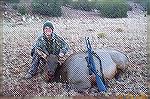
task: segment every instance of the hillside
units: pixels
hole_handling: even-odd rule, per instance
[[[128,68],[128,72],[123,75],[124,79],[128,82],[122,85],[117,83],[114,79],[108,82],[108,84],[110,87],[105,95],[111,95],[126,94],[130,93],[134,95],[138,95],[143,92],[143,93],[147,93],[148,89],[147,76],[147,72],[146,65],[148,64],[147,59],[148,54],[146,49],[147,45],[147,19],[144,12],[131,12],[133,11],[128,12],[128,18],[119,18],[113,19],[107,18],[103,18],[92,12],[86,12],[72,9],[64,7],[63,10],[63,16],[59,18],[55,18],[44,16],[33,15],[23,16],[17,15],[15,11],[11,11],[8,9],[4,12],[3,17],[4,17],[3,24],[3,62],[4,60],[2,70],[3,74],[2,89],[2,95],[12,95],[19,96],[30,95],[39,96],[72,95],[70,96],[79,95],[83,95],[83,94],[76,92],[72,89],[68,91],[67,85],[60,83],[46,83],[42,78],[40,74],[32,79],[28,80],[21,79],[25,74],[27,70],[31,65],[31,58],[30,53],[32,44],[37,36],[37,33],[42,32],[42,26],[44,21],[48,19],[54,24],[56,33],[64,38],[64,39],[70,46],[71,50],[62,61],[66,59],[72,53],[85,50],[85,46],[84,37],[89,36],[92,42],[92,46],[94,49],[103,48],[110,48],[115,49],[121,51],[126,54],[129,59],[130,63],[130,67]],[[104,95],[96,91],[92,88],[87,90],[86,94],[91,95]],[[97,36],[99,35],[104,35],[101,37]]]

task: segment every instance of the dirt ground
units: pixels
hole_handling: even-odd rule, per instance
[[[60,96],[83,96],[83,94],[76,92],[72,89],[68,91],[66,88],[66,84],[59,83],[53,82],[55,83],[47,83],[42,79],[40,74],[31,79],[27,80],[23,79],[23,77],[31,65],[31,58],[30,54],[31,48],[33,43],[37,37],[38,33],[42,33],[42,26],[44,21],[48,19],[53,23],[55,28],[55,32],[59,35],[63,37],[65,41],[69,44],[70,48],[70,52],[66,56],[66,58],[71,54],[75,52],[82,51],[86,49],[84,38],[89,36],[92,43],[93,49],[104,48],[110,48],[118,50],[126,54],[130,61],[130,65],[128,68],[128,72],[122,76],[126,82],[125,84],[118,84],[114,79],[109,81],[108,84],[110,87],[106,93],[97,92],[95,88],[87,89],[85,93],[92,96],[111,96],[123,94],[124,95],[129,94],[136,95],[143,94],[147,94],[148,89],[147,74],[148,72],[146,66],[148,65],[147,56],[148,56],[147,49],[147,17],[145,17],[145,13],[140,13],[128,12],[128,18],[118,18],[114,19],[106,18],[102,18],[98,16],[85,13],[83,14],[78,13],[80,17],[68,17],[64,16],[59,18],[55,18],[39,16],[32,16],[19,17],[22,21],[18,21],[19,19],[4,17],[3,24],[3,41],[2,48],[3,56],[2,79],[3,77],[2,86],[2,95],[9,96]],[[61,59],[65,61],[65,58]]]

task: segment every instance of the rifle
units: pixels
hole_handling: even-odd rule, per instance
[[[95,63],[93,57],[94,51],[92,51],[92,49],[91,45],[89,41],[89,37],[86,38],[85,36],[86,43],[88,56],[87,55],[86,60],[88,64],[89,65],[87,65],[89,69],[89,74],[92,75],[90,74],[94,73],[96,77],[96,81],[98,88],[99,91],[106,91],[107,89],[106,85],[105,84],[102,80],[104,78],[100,79],[102,78],[97,74],[96,66],[95,68]]]

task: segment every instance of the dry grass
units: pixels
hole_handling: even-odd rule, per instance
[[[147,85],[146,81],[147,77],[147,69],[144,67],[148,64],[147,61],[147,53],[146,49],[147,45],[147,33],[146,29],[147,25],[147,21],[145,17],[141,16],[134,16],[136,17],[117,19],[111,19],[96,17],[91,18],[87,19],[79,18],[44,18],[40,20],[44,20],[48,19],[52,21],[55,27],[55,32],[59,35],[63,37],[66,42],[70,45],[71,50],[66,57],[67,57],[72,53],[85,50],[85,44],[84,37],[89,36],[92,43],[92,47],[95,49],[104,47],[116,49],[121,51],[127,55],[129,59],[130,63],[128,78],[124,79],[128,81],[126,84],[122,85],[116,83],[114,79],[109,82],[108,83],[110,87],[105,95],[101,93],[96,93],[88,91],[86,92],[90,95],[97,95],[99,96],[104,95],[108,96],[109,95],[113,95],[126,94],[130,93],[134,95],[138,95],[142,92],[147,93]],[[23,95],[40,96],[60,96],[69,95],[73,96],[80,95],[84,95],[73,90],[67,91],[65,84],[57,83],[45,83],[42,79],[40,73],[32,79],[28,80],[22,79],[27,70],[31,65],[31,58],[30,53],[32,44],[35,40],[36,36],[38,32],[42,32],[42,22],[35,19],[30,22],[24,22],[19,25],[12,22],[8,22],[8,19],[4,20],[3,33],[3,61],[4,59],[2,71],[3,73],[2,90],[2,94],[4,95],[25,96]],[[97,33],[104,33],[106,34],[100,34],[101,38],[97,38]],[[119,29],[118,32],[115,30]]]

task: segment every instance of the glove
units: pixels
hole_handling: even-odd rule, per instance
[[[43,52],[41,50],[37,49],[37,53],[43,58],[47,61],[47,55]]]

